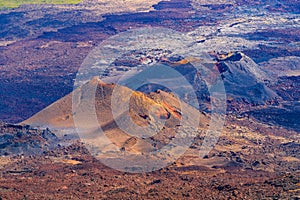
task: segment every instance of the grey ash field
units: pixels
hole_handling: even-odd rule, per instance
[[[0,122],[0,199],[273,199],[300,199],[300,194],[300,125],[299,120],[300,102],[300,3],[296,0],[256,0],[189,0],[151,1],[137,0],[128,1],[84,0],[78,4],[48,5],[23,5],[19,8],[0,10]],[[226,119],[218,142],[206,156],[198,157],[211,114],[210,96],[204,80],[199,77],[193,66],[194,58],[175,55],[167,49],[156,49],[132,50],[114,61],[99,78],[95,78],[73,92],[76,75],[85,58],[102,42],[125,32],[145,27],[166,28],[179,32],[189,38],[191,49],[200,49],[211,58],[207,66],[222,77],[226,92]],[[183,155],[164,168],[151,172],[135,173],[121,172],[104,165],[76,133],[72,108],[72,95],[77,92],[82,93],[91,86],[96,86],[95,107],[99,123],[107,136],[122,154],[129,153],[143,155],[163,147],[172,141],[182,119],[182,110],[186,109],[193,116],[199,114],[201,121],[193,142]],[[201,105],[199,110],[186,105],[165,88],[158,85],[146,85],[138,89],[130,100],[130,116],[135,123],[141,126],[157,126],[156,119],[166,119],[165,127],[157,134],[145,139],[126,134],[118,127],[109,105],[116,84],[104,82],[130,71],[139,70],[141,66],[148,66],[162,64],[176,70],[191,84]],[[120,95],[129,91],[128,87],[121,87]],[[156,108],[155,112],[148,111],[152,106]],[[163,41],[154,41],[159,44]]]

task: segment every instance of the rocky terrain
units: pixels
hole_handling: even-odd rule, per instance
[[[25,5],[17,9],[1,11],[1,39],[0,43],[1,87],[1,119],[8,122],[19,122],[29,117],[72,91],[75,75],[81,64],[90,51],[102,41],[111,36],[130,29],[147,26],[157,26],[169,28],[185,32],[196,42],[196,47],[203,50],[227,53],[234,51],[241,51],[255,62],[263,70],[268,74],[275,75],[272,66],[280,66],[285,65],[290,66],[287,76],[297,76],[298,65],[293,64],[299,55],[298,40],[298,18],[296,2],[280,1],[276,4],[270,2],[264,7],[260,1],[256,3],[252,1],[231,1],[224,7],[219,0],[216,4],[210,4],[205,1],[198,1],[205,9],[200,9],[191,2],[173,1],[144,3],[130,0],[123,10],[121,5],[113,3],[95,2],[86,1],[77,5]],[[293,79],[288,78],[294,84],[298,83]],[[281,90],[276,83],[271,85]],[[135,8],[137,6],[144,7],[144,9]],[[274,76],[273,83],[278,79]],[[129,11],[139,11],[128,14]],[[121,14],[112,14],[118,12]]]
[[[167,167],[154,172],[134,173],[120,172],[107,167],[90,153],[84,144],[74,139],[72,143],[66,145],[64,137],[48,141],[48,144],[55,144],[56,148],[39,147],[31,155],[17,154],[10,154],[11,156],[1,157],[1,170],[0,186],[2,199],[58,199],[141,199],[145,198],[150,199],[239,199],[299,199],[299,136],[293,132],[258,123],[250,119],[238,119],[230,118],[216,147],[205,158],[199,158],[198,153],[201,143],[201,138],[197,138],[188,151],[179,159]],[[20,130],[33,130],[28,126],[16,126],[4,124],[1,127],[2,133],[10,134],[13,138],[18,138]],[[37,143],[36,137],[45,138],[43,134],[45,130],[35,130],[39,134],[26,139],[27,143]],[[10,145],[20,144],[18,139],[14,139]],[[42,149],[42,153],[35,153]]]
[[[176,126],[179,121],[176,113],[180,113],[177,100],[166,92],[160,91],[150,93],[148,98],[145,97],[139,100],[143,95],[140,91],[130,99],[131,105],[129,114],[136,124],[151,124],[155,118],[154,113],[160,117],[166,116],[167,120],[163,131],[147,139],[140,139],[139,134],[135,137],[127,137],[116,122],[107,124],[106,122],[112,120],[110,101],[110,97],[116,85],[104,83],[97,78],[93,80],[74,91],[75,94],[85,91],[94,84],[98,84],[96,95],[96,107],[99,123],[105,134],[114,144],[118,146],[119,150],[107,147],[94,150],[101,146],[101,142],[94,143],[95,148],[90,148],[87,144],[94,145],[84,135],[80,135],[82,143],[76,143],[68,147],[62,147],[50,152],[51,156],[55,156],[55,162],[60,159],[64,162],[69,162],[70,170],[79,165],[81,170],[85,171],[85,165],[94,167],[83,179],[80,183],[90,185],[85,189],[77,189],[78,193],[72,198],[130,198],[139,199],[143,198],[156,199],[176,198],[189,199],[201,199],[205,197],[223,199],[259,199],[263,198],[270,199],[297,199],[299,191],[299,136],[297,130],[293,130],[293,126],[287,124],[285,128],[277,126],[278,122],[274,122],[265,115],[262,121],[269,122],[266,124],[258,122],[256,113],[245,113],[239,116],[228,114],[222,133],[214,149],[202,158],[199,154],[204,137],[203,132],[209,120],[207,114],[201,118],[198,132],[189,148],[178,159],[174,160],[166,167],[154,172],[145,172],[141,174],[121,173],[109,168],[103,164],[111,164],[104,161],[108,155],[111,160],[111,151],[135,153],[135,157],[146,154],[154,148],[160,148],[169,143],[176,132]],[[58,133],[67,128],[74,128],[73,118],[84,113],[77,113],[71,116],[71,94],[70,94],[24,122],[37,126],[49,126]],[[159,112],[145,113],[153,100],[164,109]],[[81,186],[74,183],[65,183],[64,189],[57,189],[69,197],[67,192]],[[101,174],[100,170],[104,170],[103,174],[114,174],[115,180],[102,176],[100,180],[93,178],[96,172]],[[118,93],[122,96],[127,91],[126,87],[122,86]],[[89,122],[80,121],[76,126],[88,126]],[[93,183],[104,180],[106,188]],[[134,186],[123,187],[129,180]],[[136,166],[144,164],[142,156]],[[172,181],[178,182],[177,189],[173,190],[174,186]],[[166,191],[157,188],[163,187],[170,188]],[[56,184],[60,185],[60,179],[55,179]],[[123,170],[119,165],[112,165],[116,168]],[[62,175],[66,177],[69,172],[64,171]],[[134,130],[128,129],[129,133],[134,134]],[[139,172],[138,168],[128,171]],[[79,153],[73,149],[82,148]],[[78,176],[77,171],[73,170],[74,175]],[[99,136],[94,135],[92,142]],[[88,191],[84,197],[82,191]],[[270,117],[281,117],[274,114]],[[58,152],[61,151],[68,151],[64,154]],[[81,157],[73,158],[74,154]],[[89,102],[79,102],[80,105]],[[183,129],[188,131],[188,125]],[[65,159],[71,159],[75,164]],[[97,192],[93,191],[98,185]],[[126,167],[123,162],[121,167]],[[190,109],[189,113],[195,112]],[[154,121],[155,126],[159,123]]]
[[[77,4],[52,5],[48,4],[22,5],[17,8],[0,10],[0,122],[0,163],[0,199],[243,199],[299,199],[300,188],[299,87],[300,68],[299,25],[300,3],[296,0],[175,0],[163,1],[127,0],[123,1],[93,0],[84,0]],[[130,78],[123,84],[115,84],[125,74],[146,69],[163,69],[163,66],[172,69],[185,78],[195,92],[198,103],[191,105],[189,90],[182,90],[178,98],[171,89],[158,84],[146,84],[138,88],[132,87]],[[219,75],[222,81],[226,98],[224,102],[226,116],[216,144],[202,156],[203,144],[208,141],[206,135],[214,118],[212,104],[215,100],[210,94],[209,84],[217,80]],[[88,79],[82,85],[78,78],[81,68],[94,50],[112,41],[108,47],[115,50],[122,47],[126,52],[113,60],[98,77]],[[139,38],[148,37],[149,45],[134,49],[141,42],[131,41],[131,50],[124,48],[128,34],[141,29]],[[158,41],[148,27],[156,28],[162,36]],[[175,77],[172,81],[179,88],[184,85]],[[198,72],[196,67],[200,62],[206,70]],[[194,54],[194,52],[204,52],[205,58]],[[165,145],[169,148],[163,153],[158,153]],[[129,109],[121,102],[128,102]],[[191,52],[192,56],[186,56],[186,52]],[[155,169],[151,163],[157,161]],[[120,109],[114,110],[114,103]],[[175,30],[176,34],[165,30]]]
[[[49,129],[41,130],[36,129],[29,126],[24,126],[8,124],[3,123],[1,126],[0,146],[1,150],[0,152],[1,156],[12,156],[25,155],[27,156],[41,154],[45,151],[56,148],[57,146],[58,139],[55,134],[50,131]]]

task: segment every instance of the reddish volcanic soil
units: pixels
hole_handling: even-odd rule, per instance
[[[145,0],[109,2],[85,0],[80,5],[26,5],[12,10],[0,10],[0,199],[159,199],[164,200],[197,199],[283,199],[300,200],[300,105],[299,28],[300,0],[218,0],[214,3],[209,0],[179,0],[161,1],[151,7]],[[204,81],[199,79],[192,64],[194,58],[180,55],[155,57],[149,54],[158,51],[166,53],[165,49],[152,49],[132,51],[118,59],[107,70],[107,78],[135,67],[143,62],[157,61],[176,70],[187,79],[195,91],[199,102],[203,103],[198,110],[181,102],[165,88],[155,85],[143,85],[130,100],[130,109],[128,113],[119,113],[120,118],[129,115],[136,125],[158,127],[156,119],[166,119],[166,125],[157,135],[139,138],[126,133],[117,126],[110,105],[112,92],[116,84],[107,84],[95,78],[93,84],[97,83],[96,104],[85,107],[96,109],[99,122],[105,133],[117,148],[117,152],[143,155],[154,149],[158,149],[170,142],[181,125],[182,111],[191,113],[189,123],[200,119],[199,127],[183,129],[197,134],[187,151],[179,158],[168,166],[153,172],[133,173],[121,172],[104,165],[87,144],[73,129],[75,125],[73,119],[76,114],[72,109],[72,95],[76,74],[87,55],[103,41],[120,33],[140,27],[161,27],[173,29],[193,39],[186,46],[206,50],[211,60],[207,65],[212,71],[210,78],[214,80],[219,73],[224,83],[227,97],[227,110],[225,123],[218,141],[212,150],[202,158],[199,154],[211,113],[210,98]],[[90,82],[76,89],[81,96]],[[121,87],[120,97],[132,89]],[[90,120],[83,120],[81,124],[88,124]],[[155,106],[155,112],[148,111]]]

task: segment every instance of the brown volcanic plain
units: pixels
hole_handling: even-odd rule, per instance
[[[300,57],[299,38],[299,1],[289,0],[265,1],[261,0],[209,1],[186,0],[156,1],[91,1],[87,0],[77,5],[25,5],[16,9],[0,11],[0,119],[5,122],[0,124],[0,199],[253,199],[299,199],[300,189],[299,92],[299,64],[296,59]],[[192,144],[183,156],[165,168],[152,172],[134,174],[117,171],[106,166],[97,159],[73,130],[72,95],[74,80],[78,69],[89,52],[105,39],[124,31],[145,26],[164,27],[187,33],[195,38],[195,43],[212,54],[225,56],[225,61],[216,56],[214,61],[225,78],[229,95],[226,121],[217,145],[206,157],[200,159],[199,152],[204,138],[203,134],[210,114],[206,109],[200,113],[199,133]],[[144,141],[123,133],[112,120],[110,107],[97,101],[99,122],[106,131],[107,136],[122,150],[139,154],[162,146],[169,142],[180,119],[179,101],[169,93],[161,90],[146,94],[136,91],[131,103],[130,116],[136,124],[143,125],[155,124],[155,117],[167,119],[168,123],[163,132]],[[249,90],[233,90],[243,88],[242,82],[234,82],[229,78],[238,76],[236,66],[241,66],[242,76],[258,82],[260,87]],[[254,60],[257,68],[266,74],[267,80],[258,80],[256,75],[250,74],[242,64],[245,60],[249,61]],[[109,103],[110,94],[115,85],[104,84],[97,79],[93,82],[106,90]],[[242,52],[248,57],[232,61],[229,52]],[[273,97],[258,101],[251,101],[248,93],[253,93],[255,97]],[[153,105],[157,106],[157,112],[149,114],[149,108]],[[192,113],[199,113],[191,107],[186,107]],[[27,125],[11,125],[24,121]],[[182,66],[188,66],[189,62],[183,62]]]

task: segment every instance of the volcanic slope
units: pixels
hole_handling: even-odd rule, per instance
[[[22,123],[34,126],[49,127],[53,130],[62,130],[67,129],[71,130],[75,128],[80,129],[88,129],[89,132],[84,139],[88,140],[90,139],[99,141],[96,133],[99,132],[99,126],[104,133],[118,148],[138,153],[146,151],[147,152],[165,145],[175,137],[176,131],[180,126],[188,134],[194,132],[190,137],[194,137],[198,131],[206,129],[209,121],[208,117],[187,104],[182,102],[173,94],[158,90],[147,95],[141,92],[133,91],[126,87],[113,84],[106,84],[96,77],[90,81],[69,94],[23,122]],[[129,102],[129,109],[120,108],[118,107],[117,111],[112,111],[112,103],[122,106],[122,102]],[[96,125],[90,118],[94,113],[97,120]],[[127,125],[128,117],[132,121],[131,125]],[[73,99],[73,111],[72,108],[72,97]],[[182,119],[187,117],[187,121]],[[182,113],[188,113],[187,116]]]
[[[270,79],[266,73],[250,58],[242,52],[232,52],[234,53],[222,54],[218,54],[216,60],[218,61],[217,64],[218,70],[220,71],[228,96],[237,99],[243,99],[250,103],[263,104],[269,101],[279,98],[277,94],[263,83]]]

